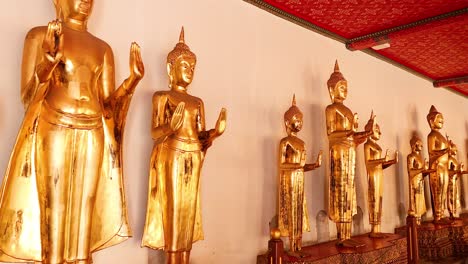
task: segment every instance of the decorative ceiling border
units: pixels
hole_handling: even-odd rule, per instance
[[[274,15],[305,28],[345,44],[345,49],[347,43],[351,40],[343,37],[337,34],[322,28],[306,20],[299,18],[284,11],[261,0],[243,0],[243,1],[251,4]],[[399,63],[376,52],[370,48],[361,50],[361,51],[378,59],[386,62],[410,73],[433,83],[437,80],[435,80]],[[464,97],[468,97],[468,96],[463,93],[452,88],[446,87],[442,87],[451,92]]]

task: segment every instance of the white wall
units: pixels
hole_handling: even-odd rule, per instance
[[[290,105],[292,94],[296,94],[298,105],[303,110],[305,125],[300,135],[308,145],[309,161],[322,149],[326,152],[328,147],[325,130],[324,107],[330,103],[326,82],[333,69],[335,59],[339,60],[341,69],[349,84],[347,106],[360,115],[362,130],[372,108],[376,114],[383,133],[380,143],[383,148],[399,149],[401,162],[396,166],[388,169],[385,174],[383,232],[393,232],[393,228],[400,225],[398,205],[407,201],[406,155],[410,152],[409,141],[412,129],[420,131],[424,140],[429,131],[425,118],[432,103],[444,114],[446,123],[444,129],[459,146],[460,157],[465,157],[468,146],[468,108],[467,99],[443,89],[433,89],[431,83],[363,53],[346,51],[344,45],[274,16],[240,0],[199,0],[195,1],[169,0],[162,1],[144,0],[125,1],[103,0],[95,2],[95,8],[90,23],[90,31],[108,42],[113,48],[116,59],[117,81],[122,81],[128,74],[128,51],[131,40],[141,43],[147,74],[137,89],[127,120],[124,161],[129,212],[135,237],[122,244],[95,254],[95,263],[148,263],[149,258],[159,259],[158,254],[140,246],[145,215],[149,157],[152,145],[150,134],[151,96],[153,92],[167,88],[165,57],[177,42],[180,26],[185,25],[186,41],[199,58],[191,93],[205,100],[207,125],[210,129],[215,123],[220,107],[228,108],[228,131],[210,148],[202,173],[202,205],[205,240],[195,244],[192,251],[192,264],[219,263],[255,263],[256,255],[265,251],[269,237],[268,223],[275,213],[276,165],[278,141],[284,136],[283,115]],[[0,20],[1,43],[0,78],[3,85],[0,97],[0,166],[0,171],[4,172],[23,114],[19,91],[22,45],[25,34],[33,26],[44,25],[55,16],[51,0],[1,0],[3,10]],[[316,238],[315,217],[320,210],[325,209],[325,187],[328,159],[321,168],[307,175],[306,188],[312,231],[304,236],[304,240],[313,242]],[[365,228],[369,231],[366,200],[367,184],[362,150],[359,146],[357,171],[358,205],[364,210]],[[332,237],[337,232],[331,223]]]

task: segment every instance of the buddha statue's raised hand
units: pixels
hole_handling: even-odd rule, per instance
[[[222,108],[219,115],[215,128],[215,132],[216,136],[219,136],[223,134],[225,130],[226,126],[227,114],[227,112],[225,108]]]
[[[53,71],[63,57],[63,47],[64,43],[63,38],[62,25],[59,20],[55,20],[48,23],[47,30],[43,40],[42,47],[44,54],[44,61],[40,64],[37,65],[36,70],[37,75],[41,83],[45,82],[49,80]]]
[[[131,46],[130,55],[130,78],[132,78],[137,81],[142,79],[145,71],[143,62],[141,57],[141,53],[139,45],[135,42],[132,42]]]

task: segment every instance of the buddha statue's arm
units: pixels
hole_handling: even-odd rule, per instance
[[[209,130],[205,130],[205,118],[204,105],[202,100],[200,100],[199,105],[199,113],[197,117],[197,127],[199,135],[199,139],[202,144],[202,151],[205,153],[215,139],[223,134],[226,126],[227,113],[225,108],[222,108],[220,112],[216,123],[215,128]]]
[[[352,129],[340,131],[337,130],[336,125],[337,120],[336,119],[337,110],[330,106],[329,105],[326,109],[326,119],[327,133],[329,140],[336,140],[346,138],[354,134],[354,132]]]
[[[397,163],[398,163],[399,159],[399,152],[397,151],[395,151],[395,158],[391,160],[390,159],[389,161],[387,156],[385,162],[384,161],[382,165],[383,169],[384,169],[388,168],[388,167]]]
[[[386,159],[386,157],[382,158],[374,159],[372,155],[372,152],[376,152],[378,150],[374,150],[374,149],[371,143],[367,142],[364,145],[364,153],[366,166],[376,166],[384,163]]]
[[[308,171],[313,170],[321,166],[322,160],[322,156],[323,152],[321,149],[318,155],[315,163],[307,164],[304,167],[304,171]]]
[[[54,70],[60,61],[63,55],[63,36],[61,33],[61,26],[60,22],[56,20],[49,23],[47,28],[41,27],[36,27],[29,31],[25,39],[21,72],[21,97],[24,107],[27,108],[34,97],[36,95],[39,84],[48,82],[51,77]]]
[[[295,170],[300,169],[305,167],[299,163],[293,163],[287,162],[287,150],[288,146],[292,148],[294,147],[285,139],[281,140],[279,148],[279,169],[282,170]]]
[[[169,136],[173,134],[182,126],[184,117],[185,103],[182,102],[178,104],[176,108],[172,114],[169,113],[168,104],[168,99],[166,95],[159,93],[155,93],[153,97],[153,111],[152,124],[151,131],[152,137],[156,144],[162,143]]]
[[[447,153],[448,153],[449,149],[448,147],[441,149],[437,149],[438,142],[439,140],[435,137],[437,136],[428,136],[428,140],[427,138],[428,144],[428,150],[430,157],[431,163],[435,160],[444,155]]]
[[[417,163],[417,162],[416,158],[412,155],[408,155],[407,158],[407,168],[411,183],[415,177],[419,177],[420,179],[418,180],[422,180],[423,179],[422,174],[425,169],[426,168],[415,168]]]
[[[116,123],[116,127],[122,127],[125,121],[125,117],[129,106],[130,100],[137,85],[144,75],[144,66],[141,57],[140,47],[133,41],[130,51],[130,58],[129,62],[130,66],[130,76],[126,79],[123,82],[118,88],[114,90],[115,84],[114,59],[111,48],[106,44],[107,49],[104,56],[103,71],[101,75],[101,89],[104,100],[104,105],[106,116],[113,115]]]

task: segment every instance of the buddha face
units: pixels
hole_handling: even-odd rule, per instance
[[[174,65],[168,64],[168,72],[171,77],[172,83],[178,86],[186,87],[192,82],[196,63],[196,59],[194,57],[185,55],[181,55],[180,57],[175,60]]]
[[[441,129],[443,126],[444,121],[443,116],[441,113],[438,113],[430,120],[430,124],[432,129]]]
[[[91,13],[93,5],[94,0],[53,0],[57,10],[57,13],[64,17],[61,18],[67,19],[68,18],[83,21],[87,20],[87,19]]]
[[[418,139],[413,145],[412,148],[413,151],[417,152],[422,151],[422,147],[423,147],[422,141]]]
[[[373,127],[373,133],[371,137],[373,138],[371,139],[378,140],[379,140],[381,135],[381,133],[380,128],[378,124],[375,124]]]
[[[337,83],[334,88],[330,89],[330,92],[332,96],[334,102],[341,102],[345,100],[347,96],[347,82],[342,80]]]
[[[298,113],[296,114],[294,114],[293,117],[289,120],[288,120],[286,125],[290,128],[292,132],[298,132],[302,129],[303,123],[303,118],[302,114]]]

